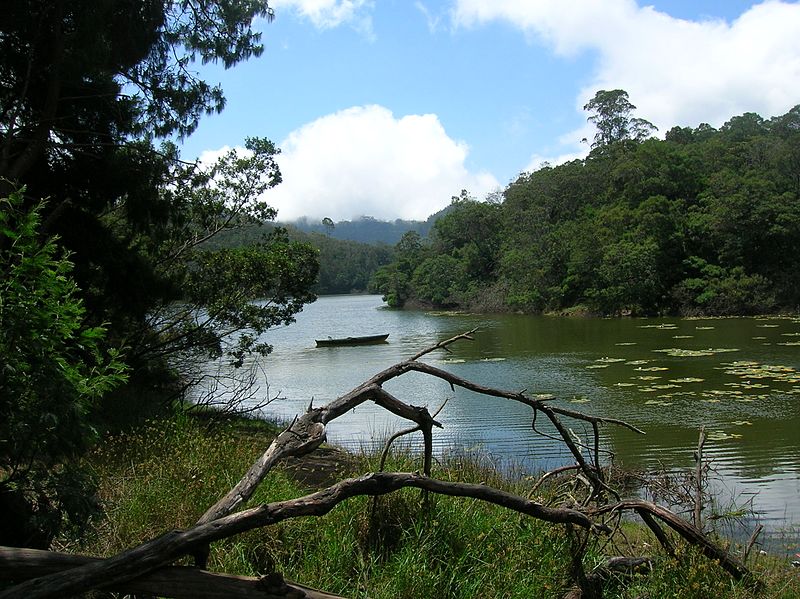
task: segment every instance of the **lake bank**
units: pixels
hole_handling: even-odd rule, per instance
[[[478,383],[499,388],[557,395],[559,404],[600,416],[623,418],[648,432],[644,437],[606,427],[601,430],[603,444],[622,467],[642,470],[690,468],[700,426],[711,434],[706,455],[716,462],[723,486],[738,500],[751,501],[761,520],[772,530],[800,520],[800,441],[796,433],[800,424],[797,387],[800,352],[795,340],[800,326],[795,318],[653,319],[604,319],[509,315],[483,315],[389,310],[376,295],[323,297],[300,314],[296,324],[268,332],[263,338],[275,346],[273,354],[263,363],[262,396],[277,397],[264,411],[266,417],[289,420],[306,409],[311,399],[317,406],[345,393],[379,371],[410,356],[434,342],[477,327],[476,341],[454,345],[450,354],[436,353],[426,358],[431,364]],[[445,429],[435,431],[434,444],[439,452],[453,448],[490,454],[496,461],[535,470],[564,466],[571,458],[554,443],[531,434],[529,411],[499,400],[491,400],[410,374],[401,381],[391,381],[387,390],[417,405],[427,405],[433,412],[448,396],[450,400],[439,418]],[[330,441],[352,449],[371,448],[402,424],[381,410],[365,404],[330,426]],[[389,332],[388,344],[362,348],[315,348],[313,338],[326,335],[333,337]]]
[[[382,498],[375,513],[371,498],[352,498],[324,517],[296,519],[213,544],[209,570],[251,576],[277,571],[289,579],[350,597],[388,598],[393,597],[522,597],[563,598],[569,586],[570,543],[562,528],[479,502],[441,496],[424,509],[418,490],[406,490]],[[246,422],[243,429],[233,422],[210,428],[191,419],[162,420],[125,436],[110,439],[90,458],[101,476],[101,495],[107,516],[94,522],[95,531],[81,551],[108,556],[170,529],[190,527],[202,511],[229,489],[267,445],[276,430]],[[681,546],[677,562],[642,543],[653,542],[640,528],[626,525],[625,547],[654,555],[654,569],[626,585],[610,582],[605,597],[669,596],[679,599],[695,599],[700,596],[722,596],[749,599],[759,596],[733,581],[716,564]],[[435,478],[483,483],[523,495],[530,489],[531,481],[513,482],[475,460],[450,460],[433,465]],[[750,564],[767,585],[767,596],[787,599],[800,590],[787,561],[758,555]],[[298,497],[317,485],[302,483],[291,470],[280,468],[270,473],[249,505]],[[360,455],[336,476],[347,476],[376,470],[377,455]],[[418,467],[418,460],[396,453],[386,469],[408,471]],[[603,558],[604,542],[590,547],[587,562],[593,565]],[[549,490],[540,487],[536,500],[547,501]]]

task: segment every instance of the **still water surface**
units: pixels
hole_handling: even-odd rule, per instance
[[[800,523],[800,318],[652,319],[613,319],[504,315],[472,315],[390,310],[378,296],[329,296],[307,306],[291,326],[269,331],[264,337],[275,349],[264,365],[270,396],[281,396],[265,409],[266,416],[287,420],[304,411],[312,398],[316,406],[334,399],[381,370],[444,338],[478,327],[475,341],[452,345],[452,353],[437,352],[422,359],[480,384],[532,394],[551,393],[559,397],[558,404],[594,415],[623,419],[646,431],[644,437],[614,426],[603,427],[603,445],[615,454],[615,463],[632,468],[691,468],[700,426],[710,433],[705,452],[718,469],[718,484],[740,505],[750,501],[770,530]],[[428,406],[432,413],[446,398],[451,398],[438,418],[445,428],[434,432],[438,451],[457,449],[490,453],[500,464],[515,464],[536,472],[572,462],[558,444],[532,434],[530,412],[525,406],[456,389],[438,380],[413,373],[385,384],[387,390],[408,403]],[[329,442],[351,448],[374,445],[407,424],[369,403],[330,424]],[[388,343],[370,346],[315,348],[315,338],[376,334],[389,333]]]

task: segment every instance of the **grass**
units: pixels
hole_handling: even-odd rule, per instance
[[[563,527],[546,524],[476,500],[431,496],[426,503],[418,490],[406,490],[378,499],[356,498],[343,503],[325,517],[292,520],[217,543],[212,548],[208,569],[254,576],[277,570],[291,580],[350,597],[390,598],[403,597],[514,597],[561,598],[569,586],[570,541]],[[171,529],[191,526],[205,510],[233,486],[275,435],[274,426],[243,420],[210,426],[193,418],[179,417],[150,422],[135,433],[111,438],[89,458],[100,477],[104,516],[92,523],[91,532],[79,547],[74,542],[67,548],[97,555],[110,555]],[[731,580],[718,566],[685,547],[679,561],[660,556],[654,571],[625,583],[610,581],[605,588],[605,597],[624,599],[638,597],[686,599],[721,597],[748,599],[756,595]],[[525,495],[524,482],[505,479],[485,462],[457,455],[437,464],[436,478],[484,483]],[[800,597],[800,577],[783,561],[760,557],[753,568],[768,582],[764,597]],[[276,470],[266,478],[249,505],[301,496],[309,491],[287,470]],[[353,475],[378,469],[378,456],[362,455],[347,461]],[[391,456],[387,470],[413,471],[419,469],[419,462],[403,452]],[[602,560],[601,546],[590,546],[585,561],[587,568]],[[628,526],[631,543],[641,545],[646,537],[639,528]]]

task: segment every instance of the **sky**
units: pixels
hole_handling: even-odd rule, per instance
[[[195,66],[206,81],[222,84],[228,102],[222,114],[205,116],[196,132],[182,143],[182,158],[210,160],[230,148],[241,147],[248,136],[268,137],[279,145],[283,183],[264,195],[284,223],[302,216],[343,220],[369,216],[380,219],[424,219],[444,207],[465,188],[476,199],[501,190],[523,173],[585,156],[594,133],[582,107],[598,90],[624,89],[637,109],[634,114],[657,125],[661,137],[673,126],[722,125],[733,116],[752,111],[766,118],[783,114],[800,102],[800,1],[686,0],[419,0],[271,0],[275,21],[258,20],[254,26],[263,33],[264,54],[228,70],[216,65]]]

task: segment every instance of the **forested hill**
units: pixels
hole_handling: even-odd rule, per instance
[[[410,234],[397,247],[397,260],[379,271],[373,283],[397,307],[407,302],[436,306],[481,308],[491,310],[558,311],[580,306],[601,314],[750,314],[799,309],[800,292],[800,105],[784,115],[767,120],[751,112],[733,118],[717,130],[707,125],[669,130],[663,140],[648,138],[648,122],[630,118],[629,111],[611,115],[618,121],[604,122],[609,113],[597,110],[598,135],[588,158],[523,174],[506,188],[502,203],[483,203],[464,197],[454,201],[453,210],[433,225],[430,244]]]
[[[326,233],[301,231],[290,224],[284,227],[291,240],[311,245],[316,251],[319,268],[317,281],[313,289],[318,294],[366,293],[371,277],[380,267],[389,263],[393,260],[394,253],[391,245],[380,243],[369,244],[345,239],[337,239]],[[260,225],[252,224],[223,231],[203,245],[210,250],[248,247],[265,239],[276,230],[276,225],[268,222]]]
[[[355,241],[365,243],[384,243],[392,246],[398,243],[404,234],[409,231],[414,231],[422,237],[426,237],[436,219],[451,208],[447,207],[443,210],[432,215],[425,221],[402,220],[386,221],[379,220],[369,216],[364,216],[351,221],[346,220],[333,223],[329,218],[317,221],[304,217],[287,225],[307,233],[321,233],[336,239]]]

